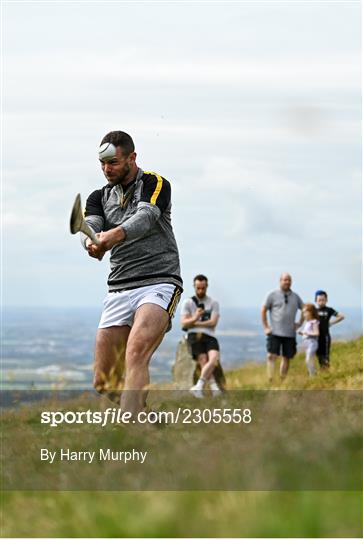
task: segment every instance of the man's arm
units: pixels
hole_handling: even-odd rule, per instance
[[[198,321],[196,325],[194,326],[209,328],[215,328],[217,325],[219,318],[219,314],[215,313],[217,314],[212,314],[210,319],[205,321]]]
[[[199,326],[199,322],[198,324],[197,322],[200,317],[204,312],[205,311],[201,308],[197,308],[196,312],[192,315],[185,314],[181,316],[181,324],[183,328],[188,328],[186,329],[192,328],[195,326]]]
[[[296,330],[300,328],[302,327],[300,326],[302,326],[304,322],[304,318],[302,310],[301,309],[299,321],[295,323],[295,328]]]
[[[99,236],[100,244],[99,249],[106,251],[110,249],[115,245],[125,240],[136,240],[146,235],[169,205],[171,197],[171,190],[170,183],[159,175],[155,173],[145,173],[145,177],[143,180],[143,191],[136,213],[121,225],[108,231],[101,232]]]
[[[108,251],[114,246],[127,238],[129,240],[135,240],[142,237],[149,231],[160,216],[160,212],[158,209],[154,209],[139,205],[137,211],[133,216],[124,222],[122,226],[116,227],[107,231],[103,231],[97,235],[100,242],[98,246],[92,243],[92,251],[95,253]]]
[[[204,321],[202,320],[196,321],[198,322],[194,325],[196,326],[204,328],[210,328],[214,329],[217,325],[219,318],[220,314],[219,309],[219,304],[218,302],[214,300],[211,307],[210,313],[210,317],[209,319]],[[205,311],[206,310],[202,310],[201,314],[202,316]]]
[[[102,202],[102,189],[98,190],[95,190],[88,198],[86,202],[85,215],[85,220],[89,226],[95,233],[98,237],[104,226],[105,219]],[[106,250],[100,249],[95,250],[94,247],[97,247],[88,236],[81,232],[80,235],[82,245],[88,252],[91,257],[102,260]]]
[[[298,295],[298,308],[300,311],[300,318],[298,322],[295,322],[295,330],[300,329],[304,322],[303,310],[304,304],[301,298]]]
[[[261,318],[264,331],[265,334],[267,335],[271,334],[272,331],[267,319],[267,315],[268,309],[266,306],[267,305],[263,305],[261,309]]]
[[[105,218],[102,203],[102,188],[91,193],[87,199],[86,203],[85,212],[85,220],[92,230],[96,233],[101,232],[104,226]],[[83,233],[81,233],[81,242],[86,249],[86,240],[89,238]]]

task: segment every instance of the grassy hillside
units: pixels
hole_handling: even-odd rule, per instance
[[[308,377],[304,354],[300,352],[291,362],[288,377],[282,383],[279,379],[278,372],[278,364],[276,364],[274,381],[269,385],[266,380],[266,369],[265,364],[247,364],[242,368],[228,372],[228,389],[264,389],[268,388],[277,389],[329,389],[344,390],[363,389],[363,336],[353,341],[347,342],[337,342],[333,344],[331,358],[331,365],[329,370],[322,371],[320,370],[315,378]]]
[[[43,479],[48,491],[8,491],[2,493],[2,536],[20,537],[219,537],[283,537],[362,537],[362,494],[357,491],[187,491],[188,482],[199,482],[196,478],[187,478],[183,491],[108,492],[104,491],[49,491],[55,480],[64,486],[64,471],[54,468]],[[228,387],[232,389],[243,388],[255,408],[258,422],[244,430],[242,443],[230,425],[191,433],[182,426],[169,426],[153,433],[147,444],[159,458],[147,474],[163,476],[168,469],[168,457],[174,454],[178,470],[186,471],[192,452],[211,464],[206,473],[218,481],[231,474],[248,483],[251,470],[253,481],[256,474],[272,474],[281,484],[290,473],[292,482],[302,485],[314,470],[322,483],[349,473],[354,481],[361,473],[359,460],[362,440],[356,408],[344,409],[346,401],[340,401],[336,411],[331,407],[313,419],[308,409],[310,392],[299,394],[295,407],[289,401],[290,392],[281,393],[277,404],[265,400],[264,394],[255,390],[267,389],[264,366],[251,364],[228,374]],[[302,357],[296,356],[287,380],[280,384],[277,377],[270,389],[362,389],[362,351],[363,339],[334,345],[331,370],[318,375],[315,380],[309,380]],[[39,411],[46,408],[36,404],[21,410],[5,412],[2,419],[6,429],[2,452],[15,466],[18,475],[23,481],[35,474],[43,474],[43,467],[24,458],[28,450],[39,445],[38,439],[48,439],[41,444],[53,444],[57,435],[49,429],[47,434],[39,424]],[[141,429],[135,431],[125,428],[120,431],[113,429],[102,432],[103,441],[110,446],[123,444],[138,447],[146,436]],[[82,440],[90,446],[99,436],[94,429],[86,435],[70,426],[63,430],[77,447]],[[103,469],[99,467],[93,470],[99,489],[110,484],[109,474],[117,481],[117,469]],[[323,458],[317,469],[310,451],[318,446]],[[221,406],[221,402],[207,398],[202,405],[210,408]],[[82,467],[74,470],[79,482],[85,474]],[[66,410],[77,409],[77,402],[65,404]],[[281,407],[286,407],[286,423],[281,416]],[[177,405],[173,402],[161,405],[171,409]],[[7,469],[6,462],[1,471],[6,479]],[[299,406],[308,395],[301,414]],[[304,456],[295,449],[302,444]],[[187,406],[196,406],[196,401],[187,401]],[[234,459],[239,459],[239,466],[232,467]],[[241,458],[235,453],[240,443]],[[231,400],[238,400],[238,394]]]

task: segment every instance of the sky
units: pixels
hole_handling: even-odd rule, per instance
[[[14,306],[100,306],[107,291],[108,258],[101,262],[88,258],[77,237],[69,233],[69,216],[76,193],[81,193],[83,204],[90,193],[105,184],[96,155],[101,139],[108,131],[120,129],[134,137],[139,167],[161,173],[172,185],[172,222],[179,249],[186,296],[192,294],[192,277],[200,272],[209,276],[209,293],[227,307],[258,306],[278,282],[280,272],[289,271],[293,278],[293,288],[306,301],[312,301],[315,289],[327,289],[332,306],[359,306],[361,302],[361,232],[362,204],[361,181],[360,3],[347,1],[233,2],[3,2],[3,141],[2,145],[3,245],[3,303]]]

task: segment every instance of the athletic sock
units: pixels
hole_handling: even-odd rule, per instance
[[[208,381],[210,388],[213,391],[218,391],[219,389],[219,388],[213,375]]]
[[[206,381],[201,377],[200,377],[195,386],[196,389],[198,389],[202,390],[204,386]]]

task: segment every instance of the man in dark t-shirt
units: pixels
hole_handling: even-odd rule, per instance
[[[330,362],[330,353],[331,339],[329,327],[340,322],[344,319],[344,315],[343,315],[332,308],[327,306],[328,297],[326,292],[322,290],[318,290],[315,294],[315,298],[320,322],[319,327],[318,349],[317,354],[320,366],[323,369],[329,368]],[[335,320],[331,320],[333,316]]]

